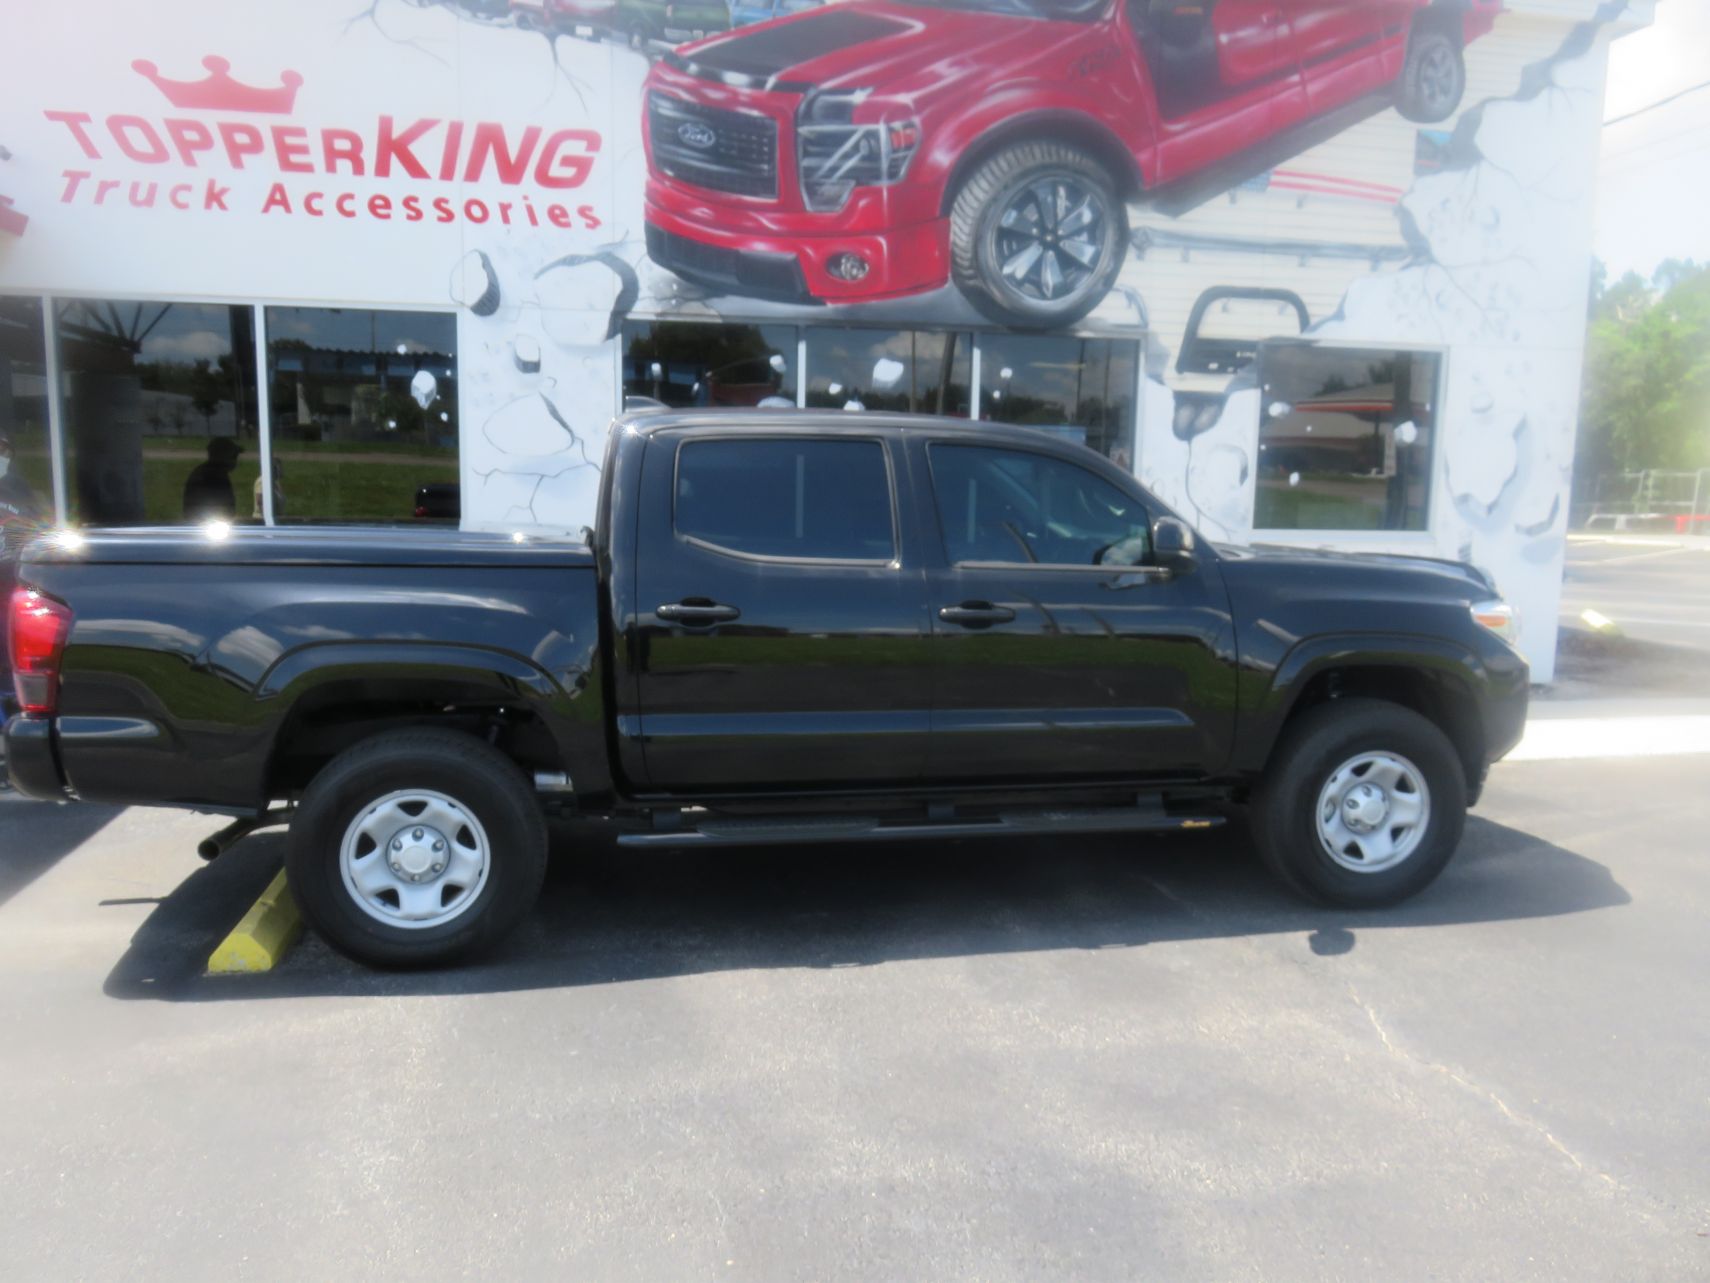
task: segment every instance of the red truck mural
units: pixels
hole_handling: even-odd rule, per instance
[[[1464,46],[1491,28],[1501,0],[851,0],[683,46],[653,67],[643,96],[649,171],[646,199],[648,252],[663,267],[723,292],[801,302],[854,303],[911,295],[953,283],[986,316],[1025,329],[1074,323],[1100,303],[1119,273],[1128,247],[1126,202],[1195,175],[1370,94],[1386,91],[1413,121],[1440,122],[1458,110],[1465,87]]]

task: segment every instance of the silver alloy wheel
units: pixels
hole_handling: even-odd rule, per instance
[[[993,272],[1003,286],[1029,305],[1043,303],[1054,309],[1066,307],[1094,286],[1108,249],[1110,214],[1104,194],[1069,170],[1037,175],[1011,194],[987,232],[987,253]]]
[[[1459,71],[1454,50],[1445,42],[1437,42],[1425,51],[1416,70],[1416,80],[1420,106],[1431,115],[1446,114],[1453,109],[1458,89]]]
[[[370,917],[391,926],[415,930],[440,926],[460,916],[476,902],[489,875],[492,851],[483,827],[473,813],[454,799],[431,789],[393,791],[367,804],[350,822],[341,844],[340,867],[344,886],[355,904]]]
[[[1430,821],[1430,795],[1423,773],[1406,758],[1388,752],[1369,752],[1353,757],[1333,772],[1320,793],[1315,813],[1318,835],[1325,851],[1337,865],[1358,873],[1377,873],[1394,867],[1413,855],[1423,838]]]

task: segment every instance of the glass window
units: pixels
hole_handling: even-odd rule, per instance
[[[88,525],[170,524],[209,519],[250,519],[259,469],[252,308],[151,301],[69,300],[57,304],[57,330],[63,383],[70,519]]]
[[[29,536],[52,521],[52,474],[47,413],[42,305],[38,299],[0,297],[0,602],[6,601],[11,585],[9,563]]]
[[[678,455],[674,524],[679,533],[739,553],[780,558],[889,561],[894,554],[891,484],[881,443],[870,440],[776,439],[726,439],[685,442]]]
[[[1263,390],[1255,519],[1257,529],[1419,531],[1426,530],[1440,359],[1437,354],[1288,344],[1264,346],[1259,359]]]
[[[458,478],[458,413],[455,317],[448,313],[273,307],[266,317],[275,517],[280,521],[377,522],[454,519]]]
[[[735,406],[796,407],[796,333],[794,327],[775,325],[729,325],[687,322],[629,322],[623,327],[624,355],[623,382],[625,397],[644,397],[672,407]]]
[[[825,327],[810,329],[806,335],[809,381],[806,402],[811,407],[902,412],[969,417],[971,342],[969,334]]]
[[[1135,342],[1058,336],[992,335],[981,337],[981,418],[988,421],[1036,427],[1105,455],[1126,471],[1133,471],[1136,391],[1138,384],[1138,350]]]
[[[1144,564],[1150,557],[1149,521],[1139,501],[1089,470],[1042,454],[991,447],[935,443],[929,447],[931,474],[947,556],[952,563],[1005,563],[1079,566]]]

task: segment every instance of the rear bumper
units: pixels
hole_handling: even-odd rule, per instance
[[[58,760],[52,719],[22,715],[7,719],[0,741],[3,745],[5,768],[12,787],[21,794],[43,800],[63,800],[69,796]]]

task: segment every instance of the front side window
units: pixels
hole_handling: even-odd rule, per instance
[[[932,481],[947,556],[952,563],[1010,563],[1061,566],[1132,566],[1146,563],[1150,557],[1149,520],[1139,501],[1087,469],[1050,456],[1028,451],[938,443],[929,448]]]
[[[1422,531],[1427,528],[1430,478],[1441,360],[1435,353],[1280,344],[1264,346],[1259,359],[1263,394],[1254,526],[1260,530],[1370,531]]]
[[[736,554],[797,560],[888,562],[895,554],[891,485],[882,444],[876,440],[748,439],[689,440],[679,449],[675,494],[675,528],[679,534]]]

